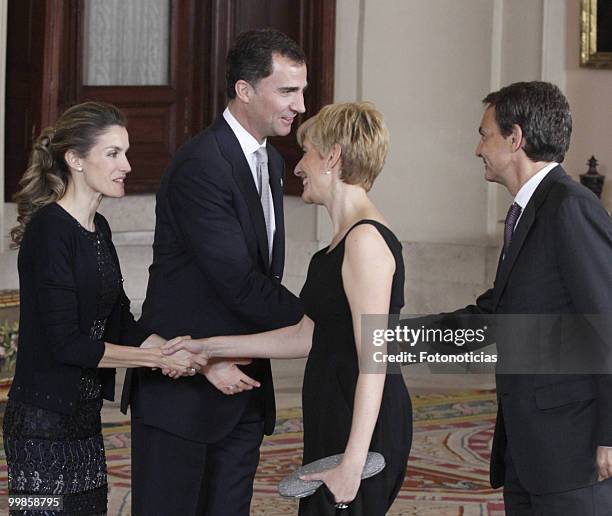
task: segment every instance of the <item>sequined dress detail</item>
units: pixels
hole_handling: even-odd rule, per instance
[[[11,515],[35,516],[68,515],[105,515],[107,508],[107,477],[104,446],[101,430],[102,387],[97,369],[83,369],[79,384],[79,394],[76,411],[70,416],[16,401],[8,400],[4,417],[4,443],[7,457],[9,488],[10,494],[63,495],[63,511],[11,511]],[[79,225],[80,235],[88,240],[94,248],[98,278],[97,313],[88,335],[93,339],[103,339],[107,319],[120,293],[121,277],[104,236],[98,228],[95,232],[88,231]]]

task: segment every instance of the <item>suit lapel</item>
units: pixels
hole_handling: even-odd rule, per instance
[[[257,239],[259,253],[268,271],[269,267],[269,255],[265,221],[259,195],[256,188],[250,168],[243,151],[235,135],[223,117],[222,116],[217,119],[212,129],[215,133],[221,152],[232,167],[232,173],[243,195],[248,208],[255,231]]]
[[[552,185],[566,174],[561,166],[558,166],[549,172],[536,189],[528,203],[515,229],[508,252],[505,258],[499,262],[494,286],[494,293],[493,306],[497,308],[502,296],[516,260],[520,253],[526,239],[536,218],[538,209],[545,199]]]

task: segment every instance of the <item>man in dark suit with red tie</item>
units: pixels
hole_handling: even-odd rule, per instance
[[[560,165],[570,144],[572,122],[568,102],[560,90],[550,83],[536,81],[512,84],[486,96],[476,155],[484,161],[486,180],[503,185],[514,198],[504,225],[504,242],[493,288],[481,295],[474,304],[451,313],[414,320],[431,326],[457,328],[484,321],[485,327],[493,328],[498,350],[496,377],[498,410],[491,460],[491,482],[494,487],[504,487],[505,513],[512,516],[594,516],[612,513],[612,376],[609,363],[612,352],[612,220],[594,194],[571,179]],[[434,345],[436,351],[449,352],[449,345]],[[587,355],[596,350],[601,361]]]
[[[178,151],[162,179],[157,196],[154,253],[141,323],[169,339],[180,334],[196,337],[260,332],[295,324],[303,315],[300,301],[280,284],[284,263],[284,236],[282,178],[285,163],[279,153],[265,140],[270,136],[288,135],[295,117],[304,111],[303,91],[306,86],[305,56],[293,40],[275,30],[256,30],[241,34],[227,56],[227,90],[229,101],[226,110],[209,128],[189,141]],[[274,430],[275,404],[269,360],[257,360],[244,367],[225,361],[211,363],[193,376],[172,380],[158,372],[139,370],[127,377],[123,400],[132,402],[132,513],[136,516],[169,515],[248,516],[261,438]]]

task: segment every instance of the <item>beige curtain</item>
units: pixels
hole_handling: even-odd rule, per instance
[[[168,85],[170,30],[170,0],[86,0],[84,15],[84,47],[83,64],[84,74],[83,81],[85,85],[97,86],[116,85]]]

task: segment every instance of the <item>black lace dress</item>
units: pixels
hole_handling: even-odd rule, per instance
[[[77,410],[70,416],[9,399],[4,416],[3,430],[8,470],[9,492],[13,495],[63,495],[63,515],[105,515],[107,508],[107,482],[105,452],[101,429],[102,388],[97,369],[83,369],[79,385],[79,397]],[[107,243],[100,229],[95,232],[87,231],[79,225],[80,234],[95,247],[99,288],[98,295],[97,317],[90,330],[90,338],[102,339],[107,319],[121,291],[121,276],[113,260]],[[39,516],[57,514],[50,511],[11,511],[12,514]]]

